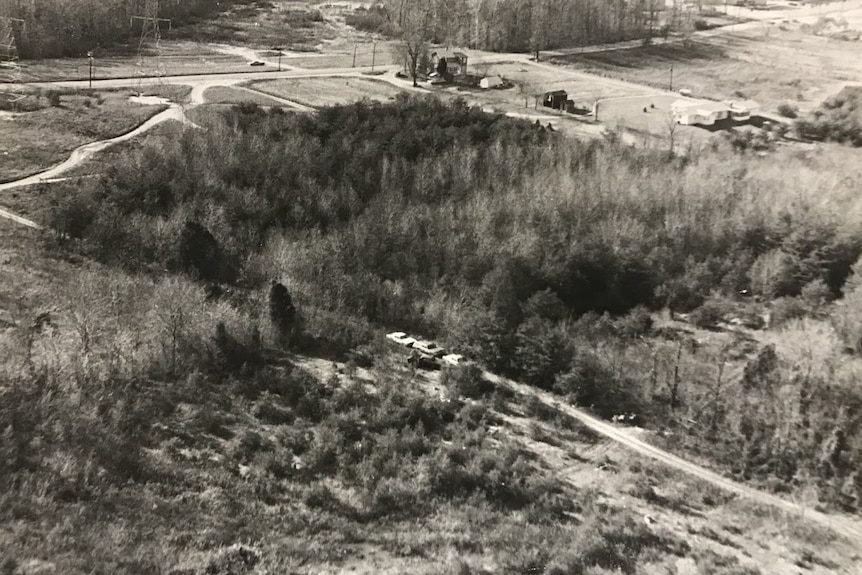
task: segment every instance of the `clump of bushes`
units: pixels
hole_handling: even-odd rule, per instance
[[[387,8],[382,5],[372,5],[370,8],[360,7],[352,12],[345,15],[345,23],[360,31],[389,34],[391,25],[390,20],[390,15]]]
[[[779,115],[787,118],[794,119],[798,117],[798,107],[788,103],[782,103],[777,107],[777,111]]]
[[[800,137],[813,140],[845,143],[858,147],[862,146],[862,88],[856,87],[846,87],[837,95],[827,100],[807,118],[798,120],[794,127],[796,132]]]

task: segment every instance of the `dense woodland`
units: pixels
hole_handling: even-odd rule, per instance
[[[480,49],[506,51],[526,51],[575,46],[665,35],[672,29],[680,29],[690,24],[684,14],[681,0],[667,8],[655,0],[620,0],[612,2],[589,0],[437,0],[430,2],[415,0],[389,0],[368,10],[361,9],[347,18],[349,23],[360,29],[397,35],[411,18],[421,17],[423,33],[430,40]],[[16,26],[19,53],[22,58],[37,58],[58,56],[80,56],[90,50],[125,43],[141,36],[141,22],[129,22],[134,15],[154,15],[155,3],[144,0],[110,0],[95,2],[76,0],[0,0],[0,14],[26,20],[24,27]],[[175,28],[198,20],[213,13],[227,11],[232,5],[247,4],[265,8],[271,3],[249,0],[162,0],[158,5],[158,17],[171,19]]]
[[[99,180],[58,190],[51,223],[85,253],[109,265],[157,277],[179,273],[208,286],[209,293],[245,319],[225,323],[217,336],[241,365],[257,361],[254,349],[261,337],[303,349],[374,361],[374,325],[426,333],[476,358],[494,370],[558,393],[603,415],[634,411],[645,424],[668,429],[668,447],[697,453],[732,475],[783,490],[811,489],[826,503],[850,510],[862,507],[862,397],[858,385],[862,346],[861,269],[862,225],[856,193],[862,174],[840,158],[853,150],[835,150],[834,158],[798,156],[789,172],[785,159],[738,155],[729,170],[725,149],[682,160],[663,151],[635,150],[613,142],[575,142],[535,125],[485,114],[464,104],[403,98],[389,105],[366,103],[326,109],[313,118],[241,106],[208,121],[206,130],[190,130],[129,152]],[[750,335],[705,345],[697,333],[655,323],[662,309],[685,314],[707,334],[732,317],[755,328]],[[262,309],[273,281],[285,284],[297,313],[288,331],[273,328]],[[205,368],[207,354],[177,360],[180,371]]]
[[[252,0],[163,0],[156,2],[149,0],[0,0],[0,15],[24,20],[24,25],[14,24],[19,57],[31,59],[61,56],[80,56],[91,50],[137,40],[142,34],[142,23],[130,21],[133,16],[156,16],[172,20],[172,26],[180,26],[217,12],[224,11],[235,4],[249,4]]]
[[[430,39],[455,45],[487,50],[506,51],[531,51],[653,37],[683,26],[684,20],[681,0],[667,10],[662,2],[651,0],[622,0],[611,2],[590,0],[435,0],[428,2],[417,0],[387,0],[381,9],[369,11],[362,27],[367,29],[377,27],[385,31],[390,27],[396,30],[403,27],[418,11],[424,17]]]

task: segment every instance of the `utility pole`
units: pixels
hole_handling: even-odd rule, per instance
[[[89,66],[89,88],[92,89],[93,75],[93,52],[88,50],[87,54]]]
[[[373,44],[372,61],[371,72],[373,73],[374,71],[376,55],[376,40],[371,43]]]
[[[673,92],[673,66],[671,63],[670,70],[670,74],[669,91]]]
[[[355,69],[356,63],[357,46],[358,45],[354,44],[353,59],[352,63],[352,67],[354,67]]]

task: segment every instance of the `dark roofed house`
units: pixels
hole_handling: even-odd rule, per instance
[[[435,69],[441,76],[464,76],[467,72],[467,64],[468,56],[462,52],[447,52],[439,54],[435,52],[431,56]]]
[[[557,90],[544,93],[543,104],[546,107],[550,107],[556,109],[565,109],[567,98],[567,92],[563,90]]]

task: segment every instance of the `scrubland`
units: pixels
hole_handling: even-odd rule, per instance
[[[0,286],[2,315],[0,516],[14,529],[0,539],[9,572],[33,557],[54,561],[62,572],[161,573],[325,572],[345,569],[435,572],[647,573],[687,568],[702,573],[784,573],[791,563],[821,572],[856,569],[847,542],[770,516],[693,484],[686,508],[669,486],[679,480],[647,465],[600,460],[596,438],[541,403],[520,401],[483,383],[472,369],[454,370],[435,380],[405,370],[382,344],[382,330],[398,328],[434,338],[490,368],[605,416],[633,412],[652,440],[738,479],[836,513],[858,514],[862,505],[859,372],[862,331],[860,173],[857,150],[835,146],[807,152],[782,149],[764,157],[717,147],[683,158],[608,141],[578,142],[527,123],[483,113],[464,104],[398,96],[393,104],[363,102],[304,116],[246,105],[195,117],[204,130],[164,131],[122,151],[99,178],[59,185],[39,218],[54,231],[41,238],[35,259],[9,245],[0,261],[13,280]],[[622,503],[602,489],[629,489],[628,473],[645,475],[629,494],[645,504]],[[596,467],[621,471],[619,481],[600,480],[594,490]],[[764,544],[759,549],[733,547],[743,533]],[[642,515],[675,513],[673,521],[650,524]],[[728,530],[708,525],[720,515]]]

